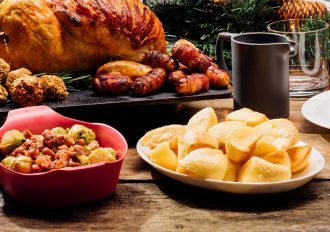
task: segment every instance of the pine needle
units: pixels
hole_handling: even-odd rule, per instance
[[[153,10],[163,23],[166,33],[166,38],[170,43],[180,38],[185,38],[195,43],[198,48],[208,55],[215,56],[215,44],[218,33],[226,31],[236,33],[251,31],[265,31],[267,24],[277,18],[276,10],[279,6],[276,0],[246,0],[236,4],[225,7],[213,4],[208,0],[201,1],[185,0],[159,1],[147,0],[146,4]],[[230,59],[230,49],[228,44],[225,48],[225,58]]]
[[[64,82],[66,86],[68,91],[75,92],[86,89],[90,89],[91,87],[91,82],[92,76],[91,74],[75,72],[76,71],[67,71],[69,72],[51,73],[42,73],[34,74],[34,76],[39,77],[43,76],[44,75],[55,75],[61,77],[61,78]]]

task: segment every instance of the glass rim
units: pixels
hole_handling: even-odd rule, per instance
[[[277,44],[275,45],[284,44],[290,43],[291,40],[286,36],[278,33],[266,32],[245,32],[247,33],[242,33],[234,35],[232,38],[232,40],[236,43],[241,45],[254,46],[256,45],[261,46],[267,46]],[[239,37],[250,36],[259,36],[262,35],[266,35],[266,36],[270,35],[280,37],[286,41],[273,42],[265,43],[259,43],[247,42],[239,40],[238,41]]]
[[[268,24],[267,26],[267,30],[274,33],[289,34],[299,34],[308,33],[319,32],[324,30],[328,30],[329,28],[329,24],[326,22],[322,20],[314,19],[286,19],[284,20],[279,20]],[[283,31],[271,29],[271,26],[276,24],[285,22],[289,22],[292,21],[317,21],[324,24],[324,27],[320,29],[303,32],[297,32]]]

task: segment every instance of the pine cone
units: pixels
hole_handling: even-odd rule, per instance
[[[327,8],[326,5],[319,2],[314,2],[303,0],[286,0],[288,1],[284,1],[283,5],[279,9],[278,13],[281,19],[302,19],[310,17],[321,16],[321,17],[325,16],[327,12]]]

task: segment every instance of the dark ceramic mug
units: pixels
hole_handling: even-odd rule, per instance
[[[216,46],[216,54],[218,63],[221,68],[228,71],[223,55],[223,43],[226,39],[231,41],[232,57],[232,79],[233,89],[234,109],[239,109],[245,107],[251,108],[253,110],[261,112],[271,118],[286,117],[289,115],[289,53],[295,49],[295,42],[290,40],[286,36],[270,33],[260,32],[252,33],[234,34],[225,32],[218,35]]]

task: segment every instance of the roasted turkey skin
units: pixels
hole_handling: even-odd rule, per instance
[[[71,70],[80,71],[95,69],[112,58],[117,58],[130,60],[141,63],[146,52],[151,51],[165,52],[166,44],[164,33],[161,22],[149,8],[137,0],[15,0],[4,0],[0,5],[0,42],[0,57],[9,63],[13,69],[24,67],[29,69],[33,72],[58,72]]]

